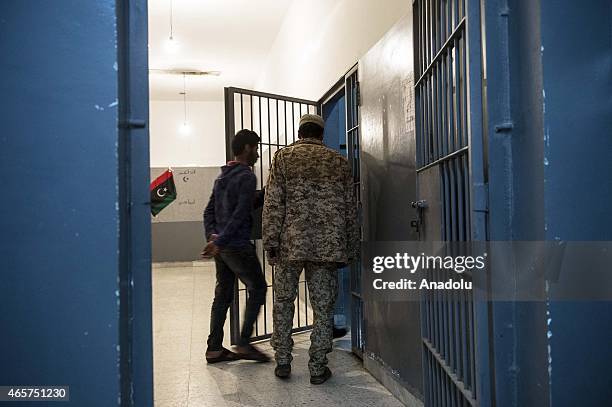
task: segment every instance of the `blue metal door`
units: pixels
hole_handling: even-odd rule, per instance
[[[482,204],[482,195],[486,189],[481,131],[480,70],[479,2],[467,0],[415,0],[413,4],[417,164],[417,201],[412,204],[420,213],[418,227],[421,240],[454,242],[486,239],[486,205]],[[488,331],[487,326],[488,304],[485,299],[475,298],[471,291],[433,291],[423,291],[421,305],[424,393],[426,406],[490,406],[490,382],[488,368]],[[442,271],[435,271],[434,279],[443,280],[451,277]],[[469,274],[463,278],[473,279]]]

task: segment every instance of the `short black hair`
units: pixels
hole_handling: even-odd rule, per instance
[[[303,138],[321,138],[323,134],[324,129],[316,123],[308,122],[303,124],[299,127],[298,134]]]
[[[238,131],[232,140],[232,145],[231,145],[234,156],[240,155],[244,150],[246,145],[257,146],[261,138],[253,130],[243,129]]]

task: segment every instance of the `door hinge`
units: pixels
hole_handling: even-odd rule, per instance
[[[147,124],[146,120],[142,119],[128,119],[119,122],[119,127],[122,128],[127,129],[131,129],[146,128],[146,124]]]
[[[473,201],[472,205],[473,207],[473,211],[478,212],[488,212],[489,208],[489,204],[488,183],[473,183]]]

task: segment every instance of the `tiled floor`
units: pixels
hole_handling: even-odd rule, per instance
[[[309,341],[308,334],[296,335],[292,376],[289,381],[281,381],[273,375],[274,362],[264,364],[245,361],[238,361],[207,366],[204,358],[205,340],[208,333],[209,316],[214,286],[214,263],[202,262],[195,266],[175,267],[153,266],[154,347],[155,407],[190,406],[232,407],[249,406],[403,406],[390,393],[361,367],[361,362],[349,352],[338,347],[329,355],[331,368],[335,375],[326,383],[317,387],[310,384],[307,366]],[[260,346],[272,354],[269,344],[265,342]],[[226,346],[229,346],[228,330],[226,330]]]

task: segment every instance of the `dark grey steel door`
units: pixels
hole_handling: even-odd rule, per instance
[[[416,0],[413,4],[414,33],[417,160],[417,189],[418,201],[413,204],[420,213],[419,234],[421,240],[454,242],[484,239],[485,233],[480,208],[474,204],[483,175],[482,164],[482,140],[478,112],[481,111],[479,62],[480,38],[477,34],[480,22],[478,1],[472,0]],[[471,291],[423,291],[421,303],[425,406],[490,406],[489,385],[482,382],[488,380],[488,337],[486,317],[487,302],[474,298]],[[450,278],[442,271],[435,271],[434,279],[439,280]]]
[[[261,139],[259,147],[260,158],[253,169],[257,177],[258,189],[262,189],[265,185],[273,157],[277,150],[296,141],[300,115],[308,113],[318,113],[318,102],[230,87],[225,89],[226,156],[228,160],[232,159],[231,139],[235,133],[241,129],[249,129],[257,132]],[[254,239],[257,253],[263,268],[268,286],[267,298],[256,322],[252,342],[269,338],[272,333],[272,309],[274,298],[273,284],[275,268],[267,263],[264,251],[260,239]],[[303,272],[299,282],[298,295],[296,299],[296,311],[294,316],[293,333],[310,329],[313,322],[313,315],[308,298],[308,290]],[[240,319],[244,312],[248,293],[244,285],[237,281],[234,299],[230,312],[230,331],[232,344],[238,343],[241,324]],[[261,222],[261,217],[255,221]]]

